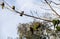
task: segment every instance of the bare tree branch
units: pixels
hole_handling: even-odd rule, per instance
[[[49,22],[53,22],[50,20],[49,20],[37,17],[26,14],[23,14],[23,15],[34,18],[47,21]],[[19,11],[15,10],[13,10],[11,6],[5,1],[2,1],[9,6],[12,10],[19,14],[21,14]]]
[[[47,1],[47,0],[44,1],[49,5],[49,6],[54,13],[58,16],[60,17],[60,16],[51,6]]]
[[[52,1],[50,2],[53,3],[56,5],[60,5],[60,2],[59,4]]]

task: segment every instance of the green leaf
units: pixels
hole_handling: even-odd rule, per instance
[[[60,26],[58,26],[56,27],[57,31],[60,31]]]

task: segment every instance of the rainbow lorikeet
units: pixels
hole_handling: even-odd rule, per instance
[[[12,9],[15,10],[15,6],[12,6]]]
[[[4,3],[4,2],[1,4],[3,10],[5,4]]]
[[[23,16],[24,12],[25,11],[21,11],[20,17],[21,16]]]
[[[54,29],[56,25],[57,25],[57,27],[60,22],[60,20],[53,20],[52,22],[54,26]]]

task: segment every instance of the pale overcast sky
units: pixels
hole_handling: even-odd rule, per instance
[[[0,39],[7,39],[8,35],[9,36],[14,38],[17,37],[17,27],[19,23],[25,23],[33,21],[33,18],[27,17],[26,16],[20,17],[18,13],[17,15],[16,13],[5,8],[2,10],[1,6],[0,9]],[[9,2],[9,5],[13,6],[14,4],[17,9],[16,10],[20,11],[24,10],[26,14],[27,14],[31,15],[30,10],[33,10],[31,11],[36,10],[41,13],[50,12],[52,11],[47,11],[40,8],[41,7],[46,8],[47,7],[49,7],[44,4],[42,4],[41,0],[5,0],[8,4]],[[33,12],[34,16],[38,16],[34,13]],[[3,0],[0,0],[0,4],[1,2]],[[44,0],[42,0],[42,1],[43,1]],[[54,1],[55,1],[56,0],[54,0]],[[50,8],[48,8],[48,9],[49,9]],[[38,12],[38,14],[39,14],[39,13]]]

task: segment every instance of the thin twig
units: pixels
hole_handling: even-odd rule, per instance
[[[53,22],[50,20],[44,19],[33,16],[27,14],[23,14],[23,15],[34,18],[47,21],[49,22]],[[5,3],[13,10],[11,6],[5,1],[2,1]],[[15,12],[21,14],[19,11],[15,10],[14,9]]]
[[[58,16],[60,17],[60,16],[51,6],[47,1],[47,0],[44,1],[49,5],[49,6],[54,13]]]
[[[57,5],[60,5],[60,2],[59,4],[52,1],[50,2],[53,3]]]

